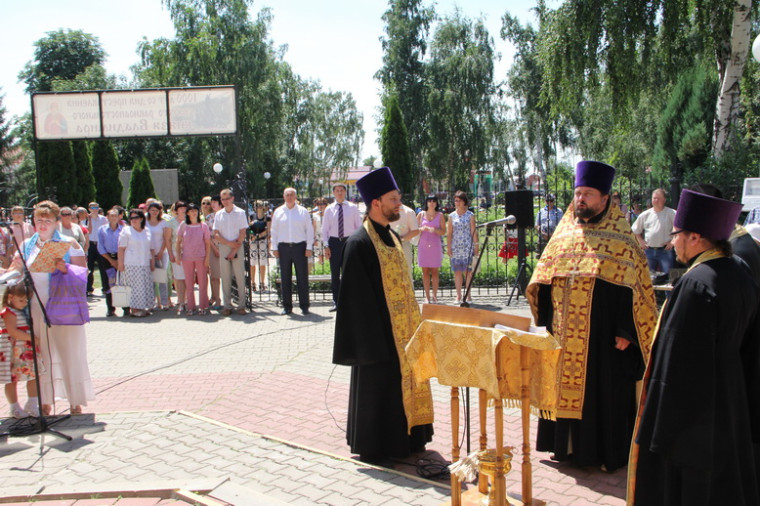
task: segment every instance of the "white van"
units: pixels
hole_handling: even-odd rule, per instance
[[[757,207],[760,207],[760,178],[745,178],[744,183],[742,197],[743,211],[747,212]]]

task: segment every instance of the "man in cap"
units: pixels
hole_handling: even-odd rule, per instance
[[[760,329],[758,323],[759,289],[739,259],[732,255],[729,240],[742,208],[741,204],[683,189],[676,214],[672,235],[676,257],[689,268],[675,285],[670,298],[662,312],[644,382],[636,433],[629,469],[628,504],[653,506],[669,504],[698,505],[759,505],[758,468],[760,461]]]
[[[541,256],[529,285],[527,294],[537,325],[546,325],[562,345],[558,362],[558,392],[555,413],[556,421],[539,420],[536,448],[540,451],[553,451],[555,460],[570,460],[578,466],[602,466],[604,470],[612,471],[626,464],[636,413],[635,384],[641,377],[648,354],[655,323],[656,309],[653,290],[645,257],[620,209],[610,203],[610,190],[616,169],[600,162],[584,161],[577,164],[574,199]]]
[[[553,234],[563,215],[563,211],[555,206],[555,198],[553,194],[547,193],[545,200],[546,206],[539,211],[536,217],[535,228],[540,234],[540,249],[542,250]]]
[[[362,220],[358,207],[353,203],[346,200],[347,190],[345,183],[339,182],[333,184],[332,190],[335,200],[325,210],[322,222],[322,237],[324,242],[324,256],[329,259],[331,272],[331,287],[333,298],[333,303],[330,312],[335,312],[339,293],[344,244],[348,237],[361,227]]]
[[[371,172],[357,181],[357,187],[367,207],[367,215],[360,229],[346,241],[344,249],[344,275],[338,301],[333,356],[333,364],[352,365],[347,427],[347,441],[352,451],[368,462],[378,462],[388,457],[403,458],[414,452],[422,451],[432,436],[433,408],[429,383],[417,384],[411,377],[412,372],[403,349],[415,331],[421,320],[401,241],[388,225],[399,218],[401,196],[391,171],[386,167]]]

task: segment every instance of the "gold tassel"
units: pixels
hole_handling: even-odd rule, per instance
[[[476,478],[479,465],[478,451],[475,451],[462,458],[457,462],[448,466],[451,474],[455,475],[460,482],[468,482],[472,481]]]

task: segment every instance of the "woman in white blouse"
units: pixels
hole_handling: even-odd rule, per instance
[[[118,261],[118,270],[124,274],[126,284],[131,288],[130,303],[131,316],[141,317],[148,316],[154,304],[154,295],[152,273],[155,267],[155,255],[151,248],[151,234],[146,228],[146,218],[144,212],[140,209],[132,209],[128,214],[130,226],[123,228],[119,236]]]

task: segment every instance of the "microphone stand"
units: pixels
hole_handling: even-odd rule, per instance
[[[39,372],[37,345],[37,340],[35,336],[31,304],[29,304],[29,322],[37,396],[39,417],[30,417],[17,421],[9,427],[7,432],[0,433],[0,437],[22,437],[45,433],[50,433],[68,441],[72,441],[72,437],[49,427],[59,422],[69,419],[71,415],[55,416],[45,416],[42,412],[41,380]],[[24,256],[23,251],[8,224],[2,223],[0,227],[5,228],[10,233],[17,251],[22,261],[23,269],[22,273],[27,292],[32,292],[40,306],[47,329],[51,326],[45,307],[42,303],[27,264],[27,260]],[[50,372],[52,381],[52,363]]]
[[[469,297],[474,279],[486,249],[488,241],[491,236],[493,228],[493,225],[486,225],[486,235],[481,249],[475,264],[472,270],[472,274],[466,287],[465,293],[459,307],[469,308],[470,304],[467,300]],[[474,232],[473,237],[474,239]]]

